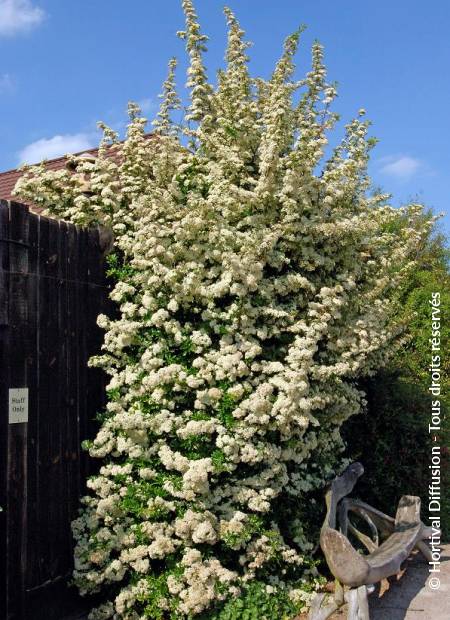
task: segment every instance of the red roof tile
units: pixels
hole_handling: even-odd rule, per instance
[[[17,181],[23,173],[23,170],[14,169],[0,173],[0,199],[7,200],[15,200],[20,202],[29,206],[30,210],[36,213],[41,213],[44,209],[20,198],[11,195]],[[67,156],[63,156],[45,162],[46,168],[49,170],[59,170],[65,167],[67,160]],[[94,148],[76,153],[74,155],[91,155],[96,156],[99,148]],[[114,157],[116,151],[114,148],[107,156]],[[146,134],[145,138],[150,138],[153,134]]]

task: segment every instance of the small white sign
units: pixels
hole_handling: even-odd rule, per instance
[[[9,388],[9,424],[18,423],[28,423],[28,388]]]

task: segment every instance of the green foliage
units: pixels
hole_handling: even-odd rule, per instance
[[[286,590],[279,588],[269,588],[269,592],[266,584],[255,580],[244,587],[240,596],[229,599],[221,609],[216,609],[207,614],[202,615],[199,620],[287,620],[291,618],[300,611],[299,606],[294,604],[289,598]]]
[[[229,470],[229,465],[227,465],[227,460],[226,456],[222,450],[217,449],[212,452],[211,457],[212,462],[214,466],[214,470],[216,474],[218,474]]]
[[[420,495],[422,502],[422,518],[428,522],[428,486],[430,482],[429,464],[432,442],[428,427],[430,420],[432,398],[429,390],[430,380],[431,345],[429,341],[431,333],[431,306],[429,302],[433,293],[439,292],[441,303],[441,408],[442,432],[438,442],[442,449],[442,490],[441,515],[444,538],[450,538],[450,460],[449,456],[450,438],[449,418],[450,408],[450,358],[447,353],[450,333],[450,276],[448,270],[448,253],[443,236],[431,234],[424,248],[420,248],[417,265],[400,293],[402,312],[401,318],[408,321],[408,340],[398,352],[390,367],[380,372],[361,386],[366,390],[368,404],[367,411],[349,420],[343,427],[343,435],[347,444],[347,453],[351,459],[359,460],[364,464],[365,473],[357,488],[362,498],[390,514],[394,514],[400,496],[404,494]]]
[[[149,589],[143,595],[138,595],[137,600],[138,604],[142,607],[140,618],[150,618],[156,620],[163,620],[168,617],[162,608],[161,599],[170,600],[170,594],[167,587],[167,578],[164,574],[158,575],[154,575],[150,574],[145,577]],[[169,612],[171,618],[175,619],[175,618],[179,617],[178,614]],[[136,579],[136,581],[143,576],[139,575]]]
[[[226,545],[232,548],[238,548],[247,542],[251,540],[254,535],[262,532],[263,524],[263,519],[256,515],[250,515],[247,520],[245,525],[239,533],[229,533],[223,536],[222,539]],[[267,531],[263,533],[267,535]]]
[[[227,391],[230,384],[224,382],[218,386],[223,389],[223,395],[219,402],[217,413],[218,417],[225,427],[230,429],[233,428],[236,422],[235,418],[233,416],[233,412],[236,406],[236,399]]]
[[[411,316],[409,327],[411,339],[399,353],[396,364],[407,372],[410,377],[419,379],[422,385],[429,384],[430,347],[431,315],[430,303],[431,293],[440,292],[441,326],[441,354],[442,360],[441,369],[442,397],[450,404],[450,357],[446,353],[450,337],[450,276],[443,265],[436,265],[432,270],[426,269],[420,269],[413,273],[409,285],[409,289],[405,291],[403,300],[404,304],[404,313]]]
[[[123,258],[118,252],[108,254],[106,258],[108,268],[106,273],[108,277],[116,281],[126,280],[130,278],[135,271]]]
[[[428,459],[430,447],[430,437],[428,431],[429,399],[427,392],[416,385],[407,381],[394,372],[385,372],[366,382],[365,386],[368,402],[368,407],[366,412],[350,419],[344,426],[343,433],[348,445],[348,451],[352,459],[359,460],[364,464],[365,472],[358,485],[357,489],[364,498],[371,499],[375,506],[392,514],[401,495],[406,494],[414,494],[425,489],[428,483]]]

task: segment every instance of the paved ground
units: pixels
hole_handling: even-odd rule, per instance
[[[375,592],[371,597],[371,620],[450,620],[450,544],[444,545],[441,560],[441,571],[438,577],[441,585],[436,589],[432,589],[433,583],[430,579],[429,566],[420,554],[414,555],[408,562],[405,572],[399,580],[391,580],[388,588],[378,599]]]

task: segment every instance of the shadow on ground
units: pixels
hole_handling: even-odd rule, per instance
[[[404,570],[399,578],[393,577],[383,583],[380,590],[376,591],[369,597],[370,607],[370,620],[448,620],[450,616],[450,545],[445,545],[441,559],[441,573],[432,574],[439,578],[440,582],[439,588],[434,590],[430,587],[430,581],[429,565],[422,555],[417,553],[410,557],[404,566]]]

